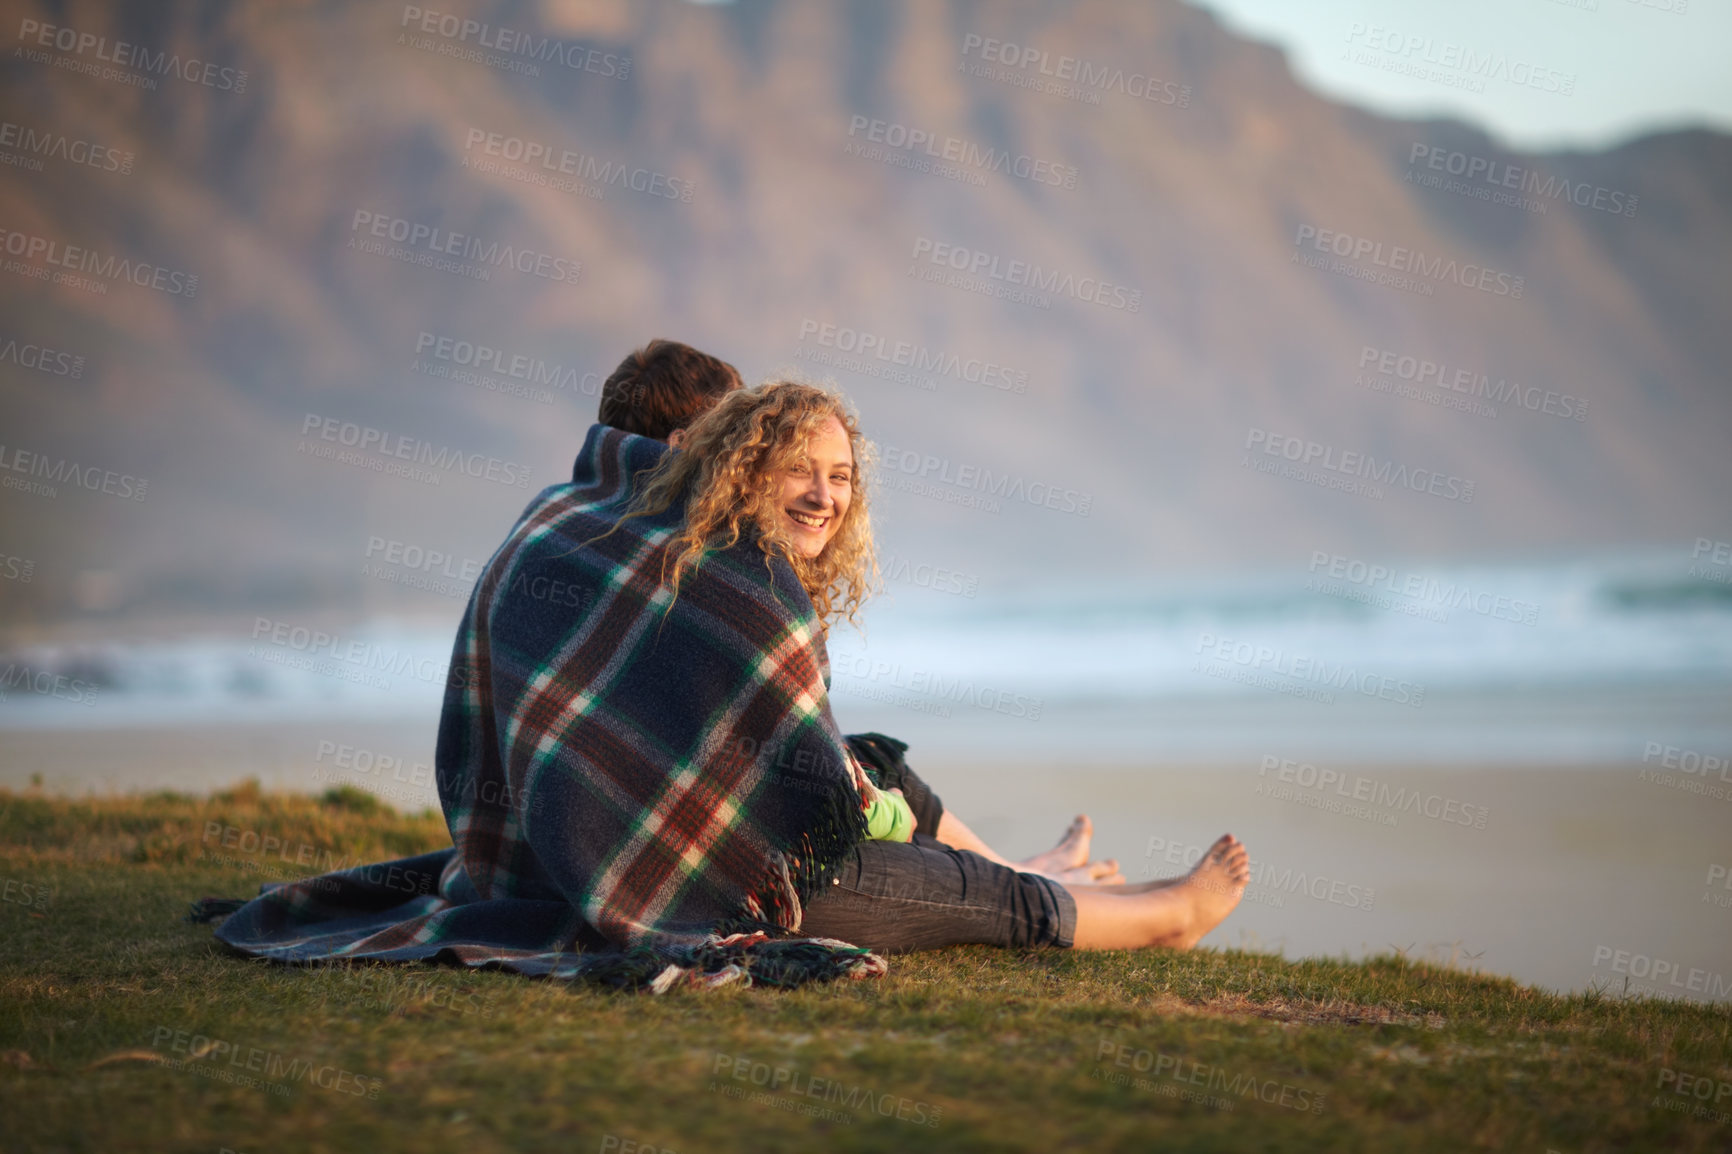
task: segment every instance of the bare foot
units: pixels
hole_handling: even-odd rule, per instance
[[[1092,835],[1092,821],[1085,815],[1078,815],[1053,849],[1024,860],[1018,864],[1022,871],[1040,873],[1064,880],[1060,875],[1066,871],[1087,867],[1089,860],[1088,856]]]
[[[1238,904],[1250,875],[1248,854],[1242,842],[1229,833],[1218,839],[1198,863],[1178,885],[1166,888],[1163,892],[1185,899],[1189,907],[1185,925],[1161,944],[1181,949],[1192,949],[1201,938],[1214,929]]]
[[[1113,886],[1125,884],[1126,880],[1116,859],[1104,859],[1079,866],[1044,874],[1066,885],[1092,885]]]

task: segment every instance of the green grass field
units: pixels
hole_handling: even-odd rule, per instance
[[[314,800],[240,788],[204,800],[174,795],[73,802],[0,792],[0,1097],[0,1146],[25,1151],[594,1151],[627,1154],[732,1150],[1003,1150],[1726,1151],[1732,1144],[1732,1008],[1593,995],[1565,997],[1400,958],[1295,962],[1239,951],[1074,953],[959,949],[892,959],[887,979],[792,991],[726,989],[655,996],[602,992],[496,973],[421,967],[286,969],[238,959],[215,947],[209,928],[182,921],[190,900],[206,895],[251,896],[258,883],[449,844],[437,814],[399,815],[354,792]]]

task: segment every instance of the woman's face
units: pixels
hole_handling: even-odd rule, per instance
[[[804,460],[789,468],[782,479],[781,504],[785,527],[796,549],[807,558],[816,558],[837,532],[851,501],[854,477],[854,460],[848,435],[840,421],[831,416],[808,440]]]

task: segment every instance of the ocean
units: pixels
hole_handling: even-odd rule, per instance
[[[1720,756],[1732,751],[1732,569],[1651,557],[1520,567],[1382,569],[1320,557],[1310,572],[1266,577],[1229,576],[1142,589],[1097,589],[988,598],[921,584],[918,570],[890,571],[885,597],[867,605],[863,632],[841,625],[830,638],[833,708],[842,729],[896,732],[934,753],[1045,762],[1058,755],[1095,763],[1239,764],[1271,754],[1414,766],[1628,764],[1660,746]],[[14,646],[0,654],[0,731],[194,728],[213,725],[386,724],[433,731],[458,612],[454,602],[443,619],[260,617],[239,631]]]

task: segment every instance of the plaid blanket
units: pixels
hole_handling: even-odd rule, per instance
[[[883,959],[844,942],[798,937],[804,902],[831,879],[840,860],[863,835],[868,776],[851,740],[870,764],[882,753],[868,738],[844,740],[830,713],[828,653],[812,606],[789,566],[746,540],[687,571],[672,606],[661,568],[684,508],[620,523],[638,473],[657,463],[667,446],[597,424],[591,428],[569,484],[551,486],[533,501],[476,583],[454,646],[435,758],[439,791],[454,848],[265,889],[221,924],[217,937],[249,955],[289,962],[428,959],[661,991],[676,983],[762,982],[779,985],[885,973]],[[218,902],[194,911],[212,919],[229,910]]]

